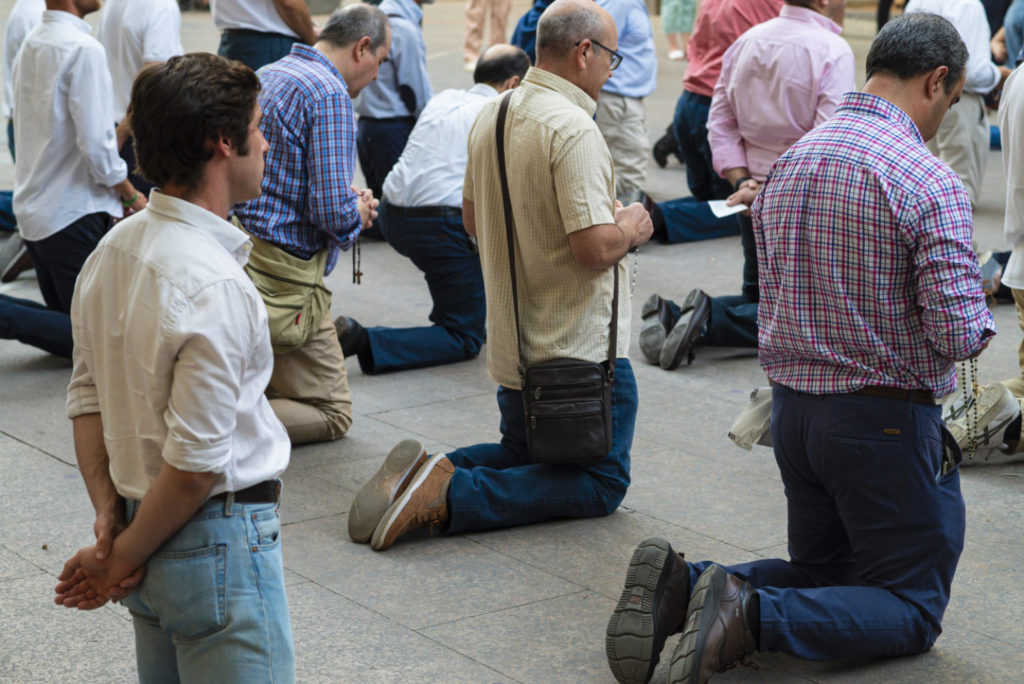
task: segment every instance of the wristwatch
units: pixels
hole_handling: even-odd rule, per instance
[[[749,180],[754,180],[749,176],[744,176],[737,180],[733,185],[734,192],[739,190],[740,186],[745,182]]]

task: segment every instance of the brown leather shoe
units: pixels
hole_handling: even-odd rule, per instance
[[[444,454],[438,454],[433,456],[420,467],[412,481],[401,496],[388,509],[374,531],[371,540],[371,547],[378,551],[387,549],[402,535],[410,530],[428,526],[440,525],[448,520],[447,501],[447,489],[456,468]]]
[[[606,653],[610,668],[617,681],[623,684],[643,684],[650,679],[659,661],[661,651],[668,636],[679,631],[686,616],[689,596],[689,566],[665,539],[649,538],[637,546],[631,559],[623,591],[608,624],[606,635]]]
[[[392,449],[375,475],[360,489],[351,506],[348,518],[348,529],[350,537],[357,543],[367,543],[387,510],[405,490],[415,474],[428,459],[428,455],[419,441],[410,439],[401,441]]]
[[[756,593],[751,585],[727,573],[721,566],[712,565],[701,574],[692,592],[683,635],[672,656],[669,677],[670,684],[703,684],[709,680],[712,674],[722,672],[743,663],[744,659],[756,650],[756,642],[748,623],[747,612],[750,599]]]

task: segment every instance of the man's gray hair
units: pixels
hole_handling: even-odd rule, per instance
[[[963,75],[968,57],[968,51],[956,28],[947,20],[939,15],[927,13],[909,13],[889,21],[879,32],[869,50],[866,61],[866,75],[869,80],[875,73],[884,73],[902,80],[912,79],[944,65],[949,69],[944,81],[945,93],[950,93]]]
[[[343,48],[352,45],[364,37],[370,37],[370,51],[374,52],[386,41],[386,28],[388,23],[386,14],[377,7],[367,4],[359,3],[349,5],[334,12],[329,19],[319,35],[319,40],[326,41],[335,47]]]
[[[604,27],[601,17],[596,10],[597,4],[592,7],[582,7],[568,12],[564,11],[551,14],[547,11],[542,15],[538,23],[536,48],[539,60],[542,56],[558,58],[565,56],[583,39],[598,40],[603,35]]]

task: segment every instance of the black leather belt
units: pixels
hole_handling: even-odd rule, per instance
[[[234,493],[234,501],[237,503],[277,503],[278,501],[281,489],[281,484],[279,480],[273,479],[256,484]],[[218,500],[221,501],[226,501],[228,492],[224,492],[210,497],[210,501]]]
[[[386,206],[387,213],[412,218],[437,218],[462,217],[462,209],[454,207],[442,206],[410,207],[402,207],[388,203]]]
[[[855,394],[877,397],[904,400],[910,399],[916,403],[929,404],[934,404],[935,400],[932,391],[928,390],[899,388],[883,386],[865,386],[853,392]]]

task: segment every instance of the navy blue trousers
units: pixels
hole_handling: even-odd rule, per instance
[[[485,337],[486,311],[485,295],[479,256],[464,228],[461,217],[453,212],[444,217],[414,218],[408,217],[389,205],[384,205],[382,214],[385,237],[395,250],[407,257],[423,272],[434,305],[429,316],[432,326],[403,328],[378,327],[368,328],[369,348],[358,356],[361,369],[368,374],[445,364],[474,358],[479,352]]]
[[[265,65],[278,60],[288,55],[294,43],[298,42],[297,38],[274,33],[268,33],[246,30],[227,30],[222,32],[217,55],[240,61],[255,71]]]
[[[959,458],[959,448],[943,426],[940,406],[852,394],[812,395],[774,385],[771,429],[775,452],[787,498],[789,560],[764,560],[727,567],[728,571],[750,582],[758,591],[761,607],[760,650],[779,651],[803,658],[819,660],[916,654],[928,650],[941,632],[941,620],[950,596],[951,583],[964,542],[965,512],[957,468],[942,473],[943,449],[948,448]],[[691,581],[710,563],[702,562],[691,566]]]
[[[367,187],[372,190],[376,198],[381,199],[384,180],[402,153],[415,122],[414,116],[378,119],[360,116],[357,123],[357,149],[360,166],[366,181]]]
[[[449,519],[443,531],[449,534],[530,524],[558,518],[579,518],[603,516],[614,512],[624,497],[630,482],[630,454],[638,405],[637,386],[629,359],[619,358],[616,362],[612,396],[613,443],[611,451],[603,458],[587,465],[567,466],[533,463],[527,453],[525,418],[521,391],[500,387],[496,395],[501,415],[501,442],[460,448],[446,455],[457,468],[451,479],[448,493]]]
[[[24,241],[32,258],[45,305],[30,300],[0,295],[0,338],[18,340],[58,356],[70,358],[73,344],[69,314],[76,281],[83,264],[110,227],[112,219],[107,213],[96,213],[82,217],[52,236],[40,241]]]
[[[757,315],[759,296],[756,246],[751,219],[747,216],[737,215],[733,220],[739,224],[744,256],[742,276],[741,295],[736,295],[711,298],[711,316],[696,343],[700,346],[758,347]],[[680,309],[674,301],[668,301],[669,307],[676,319],[680,316]]]

